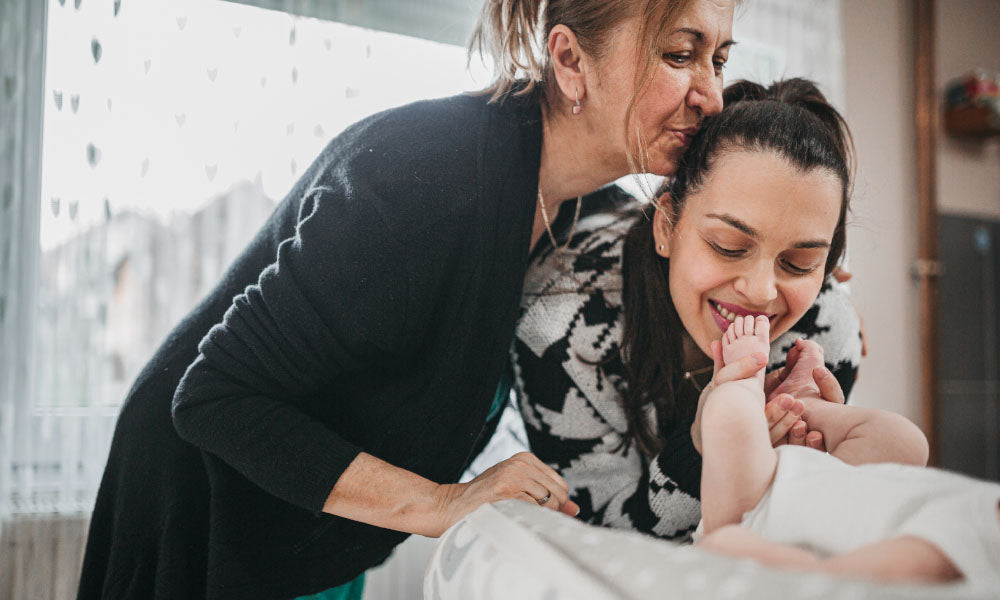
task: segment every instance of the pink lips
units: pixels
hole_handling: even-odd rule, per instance
[[[748,310],[738,305],[728,303],[719,301],[713,299],[709,299],[709,303],[712,315],[718,327],[723,331],[727,330],[731,322],[718,312],[715,307],[717,304],[729,312],[738,316],[766,316],[771,319],[775,316],[762,312]]]
[[[686,146],[690,144],[693,137],[698,131],[698,127],[690,127],[692,128],[679,129],[671,130],[680,140],[682,144]]]

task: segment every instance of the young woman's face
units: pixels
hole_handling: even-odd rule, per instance
[[[815,169],[804,172],[773,152],[731,151],[718,157],[701,189],[689,195],[679,219],[672,228],[659,210],[653,226],[657,253],[670,259],[669,288],[676,310],[686,330],[698,347],[710,356],[710,342],[719,338],[736,315],[767,315],[771,322],[770,334],[772,340],[789,330],[808,310],[819,293],[824,277],[824,267],[839,216],[843,188],[838,178],[826,169]]]
[[[607,140],[603,146],[608,160],[620,162],[618,170],[627,173],[626,143],[636,144],[635,130],[640,133],[648,155],[644,167],[647,172],[663,175],[673,175],[677,163],[700,124],[702,117],[716,114],[722,110],[722,67],[727,60],[732,40],[733,0],[695,0],[663,38],[659,49],[660,57],[648,84],[637,99],[628,143],[623,134],[623,126],[637,69],[641,67],[642,57],[637,51],[638,18],[625,21],[612,38],[609,51],[597,64],[597,85],[588,90],[585,109],[606,132]]]

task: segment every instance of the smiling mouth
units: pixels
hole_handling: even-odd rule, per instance
[[[774,319],[776,315],[762,312],[750,311],[738,306],[727,303],[721,303],[710,298],[709,303],[713,310],[730,323],[734,321],[737,316],[766,316],[770,320]]]

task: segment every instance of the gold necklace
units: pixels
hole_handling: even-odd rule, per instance
[[[693,376],[699,375],[713,369],[715,365],[709,365],[709,366],[683,372],[683,379],[690,381],[697,391],[700,392],[704,389]]]
[[[564,246],[559,247],[553,234],[541,191],[539,186],[537,197],[548,236],[557,255],[562,255],[564,251],[568,250],[572,240],[581,210],[582,196],[578,196],[575,211],[574,217],[570,232],[566,242]]]

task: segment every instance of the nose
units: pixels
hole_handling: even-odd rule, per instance
[[[711,116],[720,113],[723,107],[721,77],[716,76],[713,64],[706,69],[699,69],[692,79],[687,100],[688,105],[698,110],[704,116]]]
[[[739,276],[734,283],[735,291],[744,297],[750,308],[761,310],[767,308],[778,296],[776,277],[773,266],[765,261],[759,263]]]

